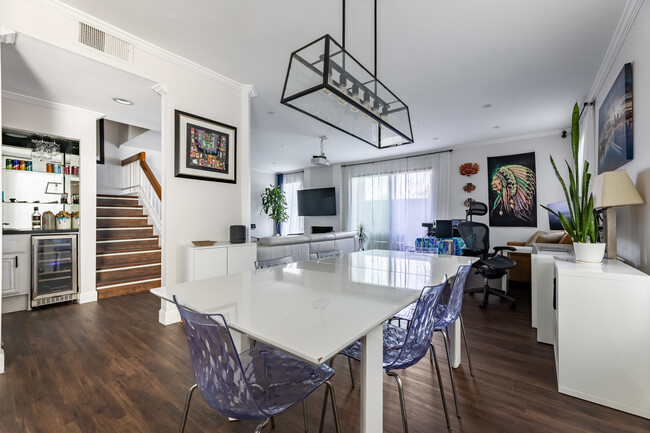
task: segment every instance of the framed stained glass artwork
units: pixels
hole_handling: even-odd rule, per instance
[[[235,127],[177,110],[175,110],[175,176],[201,180],[236,183],[236,160],[237,148]]]

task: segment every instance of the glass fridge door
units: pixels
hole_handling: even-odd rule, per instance
[[[66,236],[32,236],[33,260],[33,300],[40,298],[64,295],[77,292],[77,279],[76,235]]]

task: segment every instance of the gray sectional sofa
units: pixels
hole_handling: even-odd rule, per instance
[[[356,232],[333,232],[327,233],[306,235],[266,237],[258,239],[257,254],[257,260],[267,260],[287,256],[291,256],[294,262],[303,261],[315,258],[318,252],[324,252],[336,250],[341,250],[346,253],[358,251],[359,244]]]

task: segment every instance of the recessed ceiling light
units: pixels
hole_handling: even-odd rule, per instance
[[[268,111],[267,114],[272,116],[276,116],[279,114],[276,112],[272,111]]]
[[[481,107],[485,109],[492,107],[492,104],[491,104],[487,103],[489,104],[485,104]]]
[[[491,128],[495,129],[499,129],[501,127],[497,125],[498,126],[494,126]]]
[[[439,139],[439,137],[434,137],[433,139],[434,141]]]
[[[272,162],[272,165],[276,165],[277,163],[276,162]]]
[[[131,101],[127,99],[115,97],[112,99],[117,103],[124,105],[132,105],[135,104]]]
[[[281,146],[283,149],[287,149],[288,146],[286,144]]]

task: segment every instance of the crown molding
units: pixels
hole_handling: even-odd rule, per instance
[[[242,90],[244,85],[236,81],[169,51],[159,47],[143,39],[133,35],[77,9],[65,4],[58,0],[28,0],[31,2],[58,13],[77,21],[83,22],[113,35],[128,42],[134,47],[167,61],[206,77],[236,90]],[[254,86],[250,85],[254,90]]]
[[[593,101],[601,90],[608,75],[627,37],[645,0],[628,0],[603,60],[597,73],[596,78],[587,96],[586,102]]]
[[[0,26],[0,43],[9,44],[15,44],[16,38],[16,33],[14,30],[4,27]]]
[[[2,97],[11,100],[44,107],[56,110],[63,111],[79,115],[91,117],[97,119],[105,117],[105,114],[68,105],[58,103],[7,91],[2,91]]]
[[[557,130],[553,130],[530,134],[489,140],[475,142],[471,142],[450,146],[446,148],[441,148],[442,150],[449,149],[459,149],[470,148],[503,143],[540,138],[556,135],[560,136],[564,130],[570,130],[570,126],[562,129]]]
[[[159,95],[161,95],[161,96],[168,93],[168,89],[167,85],[159,83],[157,83],[151,87],[152,91],[153,91]]]

